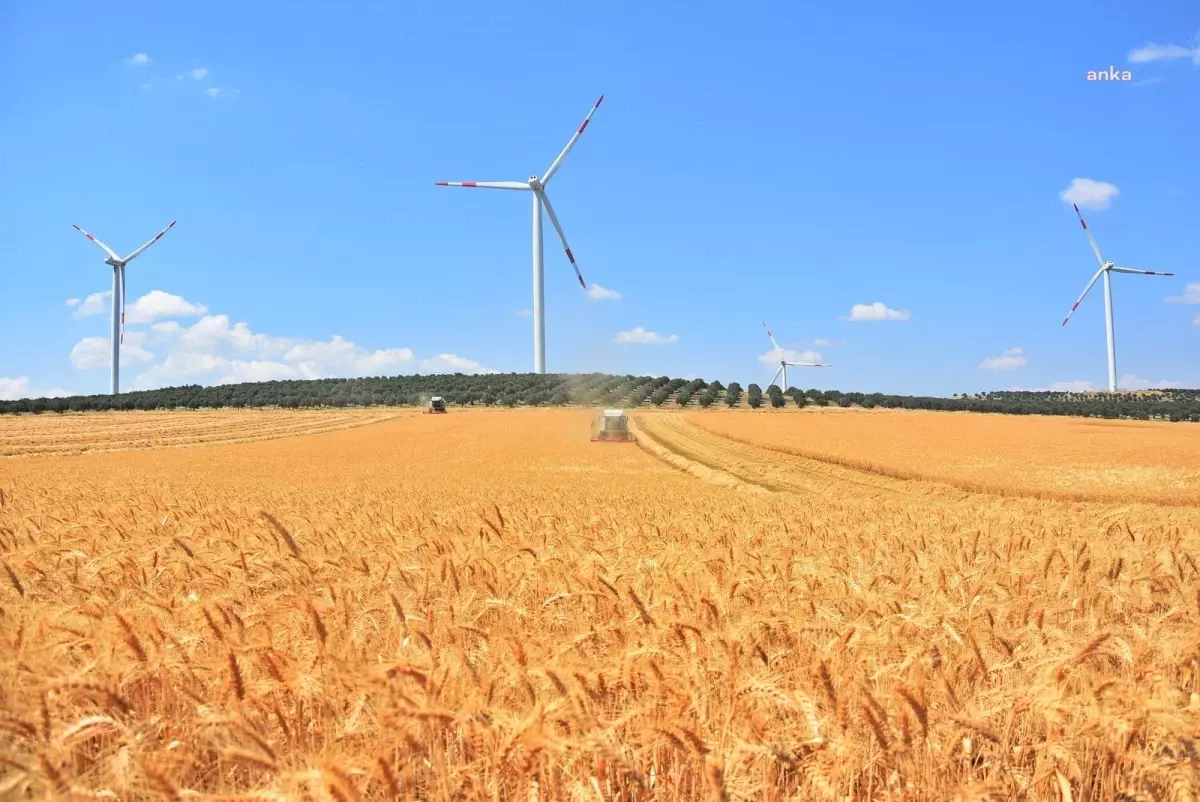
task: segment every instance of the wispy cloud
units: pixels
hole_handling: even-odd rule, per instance
[[[1005,350],[1000,356],[991,356],[984,359],[979,365],[980,369],[992,371],[1005,371],[1014,370],[1025,366],[1027,361],[1022,348],[1016,347]]]
[[[1186,285],[1184,292],[1181,296],[1173,296],[1165,299],[1167,303],[1200,304],[1200,282],[1191,282]]]
[[[1175,44],[1166,44],[1148,43],[1131,51],[1128,56],[1128,61],[1135,63],[1146,63],[1160,61],[1182,60],[1187,59],[1200,67],[1200,35],[1196,35],[1192,48]]]
[[[13,400],[25,398],[63,397],[71,394],[60,388],[37,389],[32,386],[30,379],[26,376],[12,378],[8,377],[0,377],[0,400]]]
[[[77,319],[105,313],[108,308],[108,302],[111,295],[110,290],[87,295],[82,301],[77,298],[71,298],[67,300],[66,305],[74,309],[73,317]]]
[[[1116,186],[1110,183],[1087,178],[1075,177],[1067,188],[1060,193],[1060,198],[1067,203],[1072,203],[1085,208],[1108,209],[1112,199],[1116,197],[1120,191]]]
[[[234,89],[227,89],[216,87],[210,87],[205,90],[205,94],[212,99],[236,99],[240,94],[240,90]]]
[[[1096,392],[1098,389],[1091,380],[1071,380],[1069,381],[1060,381],[1052,383],[1049,390],[1059,392]]]
[[[126,59],[126,64],[130,65],[143,66],[148,65],[152,59],[145,53],[137,53]]]
[[[201,80],[207,76],[209,72],[208,68],[204,67],[199,67],[177,75],[177,79],[181,80],[188,78],[195,80]]]
[[[614,300],[622,298],[621,294],[617,291],[606,288],[599,284],[593,284],[590,285],[587,291],[589,298],[593,300]]]
[[[878,301],[872,304],[853,304],[849,316],[840,318],[852,322],[879,321],[907,321],[911,319],[911,314],[909,310],[899,310],[890,308],[882,302]]]
[[[647,330],[640,326],[628,331],[619,332],[614,339],[615,343],[627,343],[662,345],[676,343],[679,339],[678,334],[663,335],[657,332]]]
[[[531,317],[533,314],[533,310],[526,308],[524,308],[517,311],[515,315],[519,317]]]
[[[781,361],[796,362],[805,362],[822,363],[822,354],[814,350],[797,351],[785,348],[775,348],[757,356],[760,363],[770,367],[777,368]]]

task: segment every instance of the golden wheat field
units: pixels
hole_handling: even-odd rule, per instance
[[[983,477],[1006,495],[864,469],[911,446],[872,414],[840,416],[846,443],[827,431],[813,441],[838,446],[836,462],[805,455],[800,425],[776,414],[647,414],[636,416],[639,445],[590,443],[587,411],[550,409],[410,415],[352,428],[267,441],[0,459],[0,799],[427,800],[1189,799],[1200,791],[1195,740],[1200,724],[1200,509],[1123,484],[1119,501],[1035,498],[1039,452],[996,447],[998,467]],[[987,416],[939,416],[975,454],[1005,440]],[[937,441],[936,422],[916,445],[921,469],[945,477],[965,450]],[[1162,466],[1185,466],[1191,447],[1185,436],[1159,439]],[[100,418],[60,417],[60,438],[78,443]],[[1110,438],[1135,457],[1139,430],[1114,428]],[[162,439],[134,428],[102,442]],[[1023,419],[1025,441],[1043,436],[1040,422]],[[253,426],[248,413],[230,413],[228,426]],[[124,417],[172,430],[170,418]],[[765,448],[779,433],[795,454]],[[5,418],[0,438],[30,423]],[[281,411],[276,433],[294,428]]]

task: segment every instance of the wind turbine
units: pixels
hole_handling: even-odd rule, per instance
[[[785,352],[776,341],[767,323],[764,320],[763,324],[766,329],[769,338],[776,351],[780,354],[780,367],[773,377],[771,384],[774,384],[776,379],[782,374],[784,384],[782,389],[785,394],[788,390],[787,369],[788,366],[797,367],[803,366],[812,367],[831,367],[831,364],[808,362],[800,362],[788,361],[783,358]]]
[[[560,154],[554,160],[540,179],[535,174],[524,181],[434,182],[438,186],[532,191],[532,255],[533,289],[534,363],[534,373],[545,374],[544,266],[543,259],[542,212],[543,207],[557,233],[567,257],[575,271],[580,284],[586,291],[587,287],[545,190],[548,183],[561,166],[565,158],[585,130],[605,96],[601,95]]]
[[[1115,337],[1110,272],[1122,273],[1165,276],[1173,276],[1171,272],[1159,272],[1116,266],[1113,261],[1104,259],[1076,204],[1072,204],[1075,210],[1094,253],[1100,266],[1068,313],[1062,325],[1065,326],[1074,312],[1102,274],[1104,278],[1105,306],[1107,337],[1108,377],[1109,392],[1117,392],[1115,345]]]
[[[113,267],[111,338],[112,357],[111,370],[111,395],[119,394],[119,353],[120,345],[123,341],[123,331],[125,319],[125,266],[158,240],[175,225],[176,221],[172,221],[167,227],[158,233],[150,240],[122,259],[113,250],[75,223],[74,227],[106,252],[107,257],[103,262]]]

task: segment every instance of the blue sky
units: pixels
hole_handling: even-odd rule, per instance
[[[834,364],[830,370],[791,371],[793,384],[848,390],[943,394],[990,389],[1105,386],[1103,294],[1093,291],[1065,329],[1059,324],[1096,266],[1064,193],[1078,177],[1094,182],[1083,210],[1106,255],[1125,265],[1177,273],[1174,278],[1114,277],[1119,372],[1123,386],[1200,385],[1200,38],[1200,8],[1190,2],[950,4],[690,4],[686,15],[645,4],[356,4],[352,12],[330,3],[253,4],[49,3],[20,0],[0,6],[0,233],[8,249],[0,301],[0,396],[107,392],[107,320],[105,255],[70,227],[76,222],[124,255],[175,218],[177,227],[127,268],[130,314],[121,388],[303,376],[532,369],[529,195],[434,187],[434,180],[519,180],[545,170],[601,92],[606,99],[549,189],[585,279],[620,296],[596,299],[582,291],[546,222],[547,370],[663,374],[766,384],[773,372],[764,318],[784,346]],[[851,321],[853,305],[878,303],[907,319]],[[1087,70],[1130,69],[1130,82],[1088,82]]]

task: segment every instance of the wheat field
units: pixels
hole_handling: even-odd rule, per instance
[[[785,415],[638,414],[639,445],[589,443],[588,411],[548,409],[410,415],[341,430],[249,442],[125,450],[128,441],[169,442],[170,418],[128,416],[153,430],[98,439],[99,415],[58,418],[62,441],[107,443],[105,452],[0,459],[0,799],[423,800],[1191,799],[1200,789],[1195,741],[1200,715],[1200,583],[1196,561],[1200,508],[1125,484],[1113,499],[1054,497],[1061,485],[1037,485],[1040,452],[996,447],[990,474],[961,474],[1003,492],[864,467],[890,464],[906,437],[870,415],[844,415],[834,460],[814,458]],[[929,476],[952,479],[965,445],[995,442],[992,417],[942,415],[915,447]],[[1152,465],[1188,466],[1188,441],[1165,438]],[[1133,453],[1140,431],[1115,428],[1109,438]],[[5,442],[25,418],[0,421]],[[277,435],[300,428],[280,412]]]
[[[0,456],[57,455],[245,442],[332,431],[413,414],[413,410],[383,410],[376,409],[355,409],[279,410],[275,409],[175,411],[99,412],[11,416],[0,423]]]

